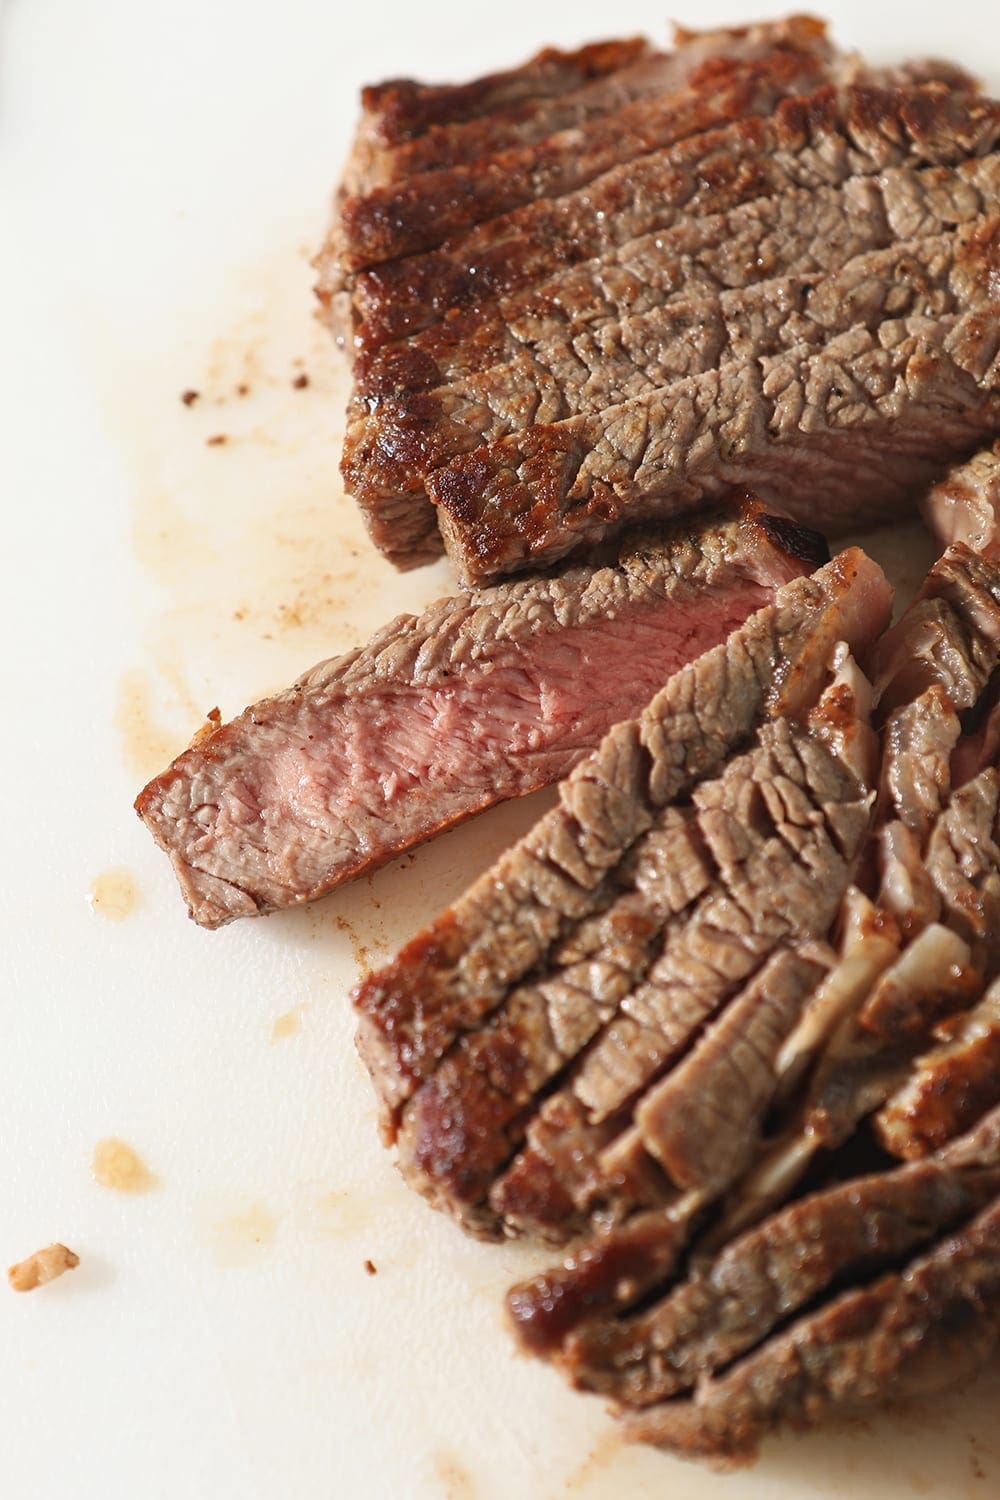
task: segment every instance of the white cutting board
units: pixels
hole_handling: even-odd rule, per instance
[[[420,607],[448,586],[444,565],[399,578],[372,554],[336,473],[347,379],[311,312],[308,262],[352,127],[359,84],[396,73],[459,78],[517,61],[544,41],[571,43],[627,29],[662,34],[659,5],[551,7],[513,0],[497,12],[451,4],[225,3],[21,0],[2,11],[0,93],[0,337],[3,351],[0,460],[5,610],[0,1037],[0,1265],[58,1238],[80,1253],[80,1269],[28,1297],[0,1288],[0,1494],[21,1500],[431,1500],[764,1497],[995,1497],[1000,1483],[996,1377],[943,1403],[811,1438],[773,1441],[756,1471],[722,1480],[648,1450],[623,1450],[599,1401],[570,1393],[552,1370],[516,1357],[500,1320],[502,1290],[549,1257],[471,1243],[404,1189],[376,1138],[374,1102],[354,1055],[346,994],[360,963],[379,960],[464,886],[546,803],[502,809],[318,907],[205,934],[186,919],[167,865],[131,812],[131,799],[217,704],[227,718],[319,658],[353,645],[396,610]],[[887,58],[936,48],[1000,80],[1000,38],[984,4],[834,6],[838,35]],[[129,1141],[157,1181],[145,1194],[120,1194],[92,1181],[92,1148],[108,1135]],[[756,15],[735,0],[686,10],[690,25]],[[135,903],[118,921],[110,908],[131,887]]]

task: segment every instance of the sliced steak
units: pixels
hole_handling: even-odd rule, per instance
[[[362,115],[340,188],[342,196],[400,180],[417,172],[474,160],[486,152],[532,140],[581,122],[642,94],[644,77],[650,74],[653,88],[659,87],[665,55],[654,51],[644,37],[599,42],[571,52],[548,48],[518,68],[461,85],[430,87],[408,80],[393,80],[361,90]]]
[[[858,1013],[858,1025],[891,1045],[911,1035],[918,1040],[943,1018],[964,1009],[979,996],[983,978],[974,967],[971,949],[958,935],[938,922],[931,922],[911,941],[895,963],[878,979]]]
[[[957,789],[927,843],[926,872],[940,904],[943,921],[970,947],[978,971],[990,980],[1000,972],[1000,770],[990,767]]]
[[[890,714],[884,728],[881,806],[885,816],[901,824],[914,836],[918,849],[924,848],[930,830],[948,799],[951,788],[951,759],[962,728],[944,683],[938,681]],[[900,638],[900,648],[915,641],[909,623]],[[893,652],[892,659],[902,661],[901,653]],[[884,662],[885,654],[880,650],[877,660]],[[952,670],[948,680],[955,681],[956,673]]]
[[[742,115],[764,113],[783,95],[807,91],[829,78],[831,50],[816,29],[779,26],[760,26],[742,36],[717,34],[710,45],[707,65],[704,45],[684,46],[665,63],[660,87],[630,102],[626,89],[618,106],[537,140],[478,155],[470,162],[424,171],[345,199],[341,206],[339,258],[349,272],[428,250],[535,200],[556,198],[579,189],[620,163],[631,161],[693,134]],[[791,30],[787,46],[781,34]]]
[[[750,200],[802,188],[811,190],[901,166],[958,166],[969,158],[988,154],[1000,139],[1000,105],[953,92],[941,85],[927,84],[893,91],[859,84],[842,91],[826,86],[807,96],[784,99],[765,117],[738,118],[726,128],[704,131],[668,148],[617,166],[580,191],[535,202],[480,226],[441,250],[408,257],[358,273],[354,283],[355,338],[363,349],[415,331],[463,307],[471,307],[548,279],[558,265],[586,261],[679,222],[679,217],[721,213]]]
[[[910,1077],[882,1108],[875,1120],[880,1141],[891,1154],[906,1159],[915,1159],[939,1148],[973,1123],[1000,1101],[1000,983],[994,983],[979,1005],[955,1026],[950,1038],[918,1059]]]
[[[765,357],[802,344],[822,347],[831,336],[858,326],[875,331],[888,317],[953,315],[966,305],[964,240],[960,235],[938,235],[902,242],[856,258],[843,269],[817,282],[812,272],[763,281],[748,288],[675,299],[648,312],[582,328],[573,324],[533,347],[521,346],[514,360],[421,394],[403,391],[376,400],[359,384],[345,441],[342,469],[349,490],[367,511],[376,516],[387,500],[423,496],[427,476],[461,455],[527,428],[607,409],[734,360]],[[983,219],[969,225],[970,236],[987,226]],[[991,206],[1000,209],[1000,193]]]
[[[469,580],[491,577],[591,546],[629,522],[674,515],[699,507],[728,483],[761,487],[792,516],[818,515],[831,530],[908,513],[913,494],[948,454],[966,449],[1000,422],[1000,324],[977,306],[959,316],[887,320],[874,334],[860,327],[834,337],[819,350],[805,344],[769,358],[736,361],[591,416],[533,428],[454,460],[427,480],[446,545],[456,571]]]
[[[721,1376],[704,1379],[693,1398],[666,1402],[624,1417],[626,1435],[726,1468],[752,1461],[762,1439],[780,1424],[809,1427],[836,1413],[866,1411],[890,1401],[941,1390],[978,1369],[993,1353],[1000,1335],[1000,1202],[995,1201],[964,1227],[956,1229],[930,1251],[907,1265],[903,1273],[887,1275],[867,1288],[845,1292],[819,1310],[801,1318]]]
[[[539,1355],[553,1354],[570,1331],[592,1316],[600,1316],[632,1302],[641,1287],[660,1284],[673,1274],[690,1233],[689,1215],[682,1205],[674,1216],[662,1210],[636,1215],[626,1228],[613,1236],[595,1236],[565,1258],[559,1266],[514,1287],[507,1295],[507,1311],[519,1341],[526,1350]]]
[[[588,1321],[566,1340],[560,1360],[575,1385],[604,1393],[625,1404],[644,1406],[668,1399],[731,1363],[816,1299],[847,1279],[866,1280],[877,1270],[892,1265],[976,1213],[1000,1194],[1000,1117],[996,1112],[981,1128],[936,1158],[846,1182],[804,1197],[731,1242],[708,1266],[697,1268],[649,1311],[621,1320],[604,1318]]]
[[[495,802],[558,780],[619,720],[637,712],[676,668],[714,644],[772,598],[778,586],[819,560],[807,537],[747,506],[741,520],[718,519],[700,535],[688,531],[630,540],[611,564],[439,601],[419,617],[400,616],[357,652],[322,663],[284,694],[256,705],[188,750],[140,794],[136,809],[170,857],[193,916],[202,926],[310,900]]]
[[[471,312],[454,308],[446,318],[413,335],[358,352],[354,367],[356,399],[351,408],[360,415],[365,401],[433,391],[494,367],[506,366],[526,351],[546,363],[548,348],[571,344],[577,334],[596,338],[623,323],[679,302],[751,288],[762,282],[796,275],[817,278],[844,270],[854,258],[884,250],[897,241],[916,241],[943,234],[996,210],[1000,192],[1000,155],[995,151],[950,167],[901,166],[874,175],[852,176],[840,183],[789,189],[753,199],[722,212],[681,214],[674,224],[613,247],[606,255],[556,270],[535,287],[477,305]]]
[[[773,1080],[768,1064],[823,972],[815,961],[790,955],[769,966],[776,948],[823,937],[836,915],[852,863],[869,824],[874,756],[863,726],[863,712],[839,676],[803,725],[784,718],[762,724],[756,744],[729,762],[721,776],[696,787],[691,816],[675,812],[655,842],[658,866],[674,869],[673,896],[635,889],[639,902],[620,900],[601,917],[604,943],[584,943],[585,962],[520,988],[490,1016],[487,1026],[462,1038],[404,1109],[397,1136],[399,1164],[408,1182],[435,1203],[483,1232],[500,1229],[483,1202],[492,1177],[513,1153],[535,1096],[589,1044],[564,1089],[585,1111],[585,1122],[571,1122],[573,1173],[561,1174],[560,1189],[576,1202],[571,1181],[606,1143],[605,1126],[684,1050],[713,1014],[761,971],[681,1070],[681,1077],[644,1096],[635,1110],[638,1158],[628,1171],[645,1182],[676,1165],[675,1186],[709,1190],[732,1175],[740,1141],[725,1140],[719,1127],[703,1161],[716,1161],[703,1182],[689,1177],[680,1142],[671,1139],[666,1117],[679,1089],[694,1098],[707,1077],[717,1075],[716,1100],[734,1085],[727,1067],[748,1070],[741,1098],[749,1120],[766,1109]],[[554,1235],[558,1223],[551,1203],[537,1220],[538,1196],[533,1190],[527,1212],[521,1197],[524,1157],[489,1196],[505,1230]],[[635,1208],[633,1195],[619,1185],[619,1165],[598,1152],[598,1185],[587,1184],[587,1197],[616,1200]],[[627,914],[629,938],[641,919],[644,938],[622,954],[615,922]],[[542,1112],[551,1130],[554,1100]]]
[[[923,516],[942,550],[958,540],[974,551],[996,559],[1000,554],[1000,439],[965,463],[957,466],[938,484],[932,488],[922,503]]]
[[[609,905],[606,878],[636,841],[652,827],[659,811],[690,791],[701,777],[715,775],[729,756],[745,744],[764,714],[808,706],[821,690],[835,642],[842,639],[862,648],[885,623],[889,590],[878,568],[856,550],[843,554],[811,579],[794,580],[780,591],[773,606],[759,612],[718,647],[675,674],[638,719],[618,725],[561,787],[559,805],[472,887],[469,892],[384,968],[358,987],[359,1045],[387,1111],[386,1127],[392,1134],[402,1105],[460,1035],[477,1029],[515,984],[540,966],[577,923]]]

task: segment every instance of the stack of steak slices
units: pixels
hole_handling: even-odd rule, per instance
[[[778,587],[828,556],[822,537],[768,514],[748,495],[733,513],[713,517],[695,531],[677,526],[631,535],[600,562],[441,599],[418,616],[399,616],[358,650],[319,664],[283,693],[253,705],[232,722],[209,729],[138,795],[136,809],[172,863],[191,915],[204,927],[309,901],[504,798],[522,795],[564,777],[616,721],[637,713],[674,670],[720,640],[773,597]]]
[[[511,1291],[508,1307],[522,1345],[556,1360],[576,1384],[613,1398],[631,1434],[719,1464],[747,1461],[770,1428],[944,1383],[986,1358],[1000,1334],[1000,788],[992,729],[1000,639],[1000,573],[959,543],[943,556],[900,623],[884,634],[890,593],[877,567],[856,550],[791,584],[720,646],[677,673],[637,720],[619,725],[561,787],[559,806],[389,965],[358,986],[359,1036],[406,1179],[475,1233],[577,1240],[563,1263]]]
[[[515,72],[454,90],[398,84],[367,92],[362,128],[319,267],[319,293],[332,323],[354,352],[354,385],[342,468],[378,546],[401,567],[435,556],[443,538],[459,578],[477,582],[584,550],[628,522],[698,509],[733,483],[759,485],[790,511],[830,527],[898,514],[951,457],[964,456],[1000,424],[995,335],[1000,109],[946,63],[877,74],[834,52],[818,22],[797,18],[743,30],[681,36],[669,54],[626,43],[543,57]]]

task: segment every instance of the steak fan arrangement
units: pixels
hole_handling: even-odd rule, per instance
[[[406,1182],[473,1235],[548,1243],[555,1264],[509,1291],[508,1320],[521,1347],[612,1404],[628,1436],[725,1468],[752,1460],[766,1434],[951,1385],[992,1358],[1000,1328],[1000,107],[954,64],[924,60],[878,70],[832,46],[820,21],[791,20],[678,37],[669,51],[635,38],[540,54],[521,67],[454,87],[395,80],[363,91],[361,120],[317,266],[321,312],[353,363],[342,472],[377,548],[400,569],[447,554],[461,589],[202,736],[140,794],[136,808],[172,861],[191,914],[205,928],[314,899],[496,802],[558,781],[558,802],[453,904],[354,991],[359,1041]],[[859,547],[826,544],[853,528],[922,517],[940,555],[913,600],[896,600],[882,568]]]

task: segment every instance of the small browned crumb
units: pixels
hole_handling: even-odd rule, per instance
[[[245,382],[241,382],[236,387],[236,394],[241,397],[247,396],[250,392],[250,386]]]
[[[180,398],[183,404],[188,407],[193,405],[200,399],[200,392],[190,388],[183,391]]]
[[[127,1193],[143,1193],[156,1185],[156,1180],[131,1146],[119,1138],[112,1137],[100,1140],[94,1147],[92,1162],[92,1174],[96,1182],[103,1187]]]
[[[56,1279],[67,1271],[79,1266],[79,1257],[62,1243],[56,1243],[38,1251],[8,1269],[8,1281],[14,1291],[27,1292]]]
[[[377,1275],[377,1268],[371,1259],[366,1258],[364,1262],[364,1269],[367,1275],[372,1276]]]
[[[220,708],[216,706],[209,710],[206,715],[206,722],[196,730],[189,743],[190,748],[196,745],[215,732],[221,725],[222,721]]]
[[[309,375],[303,372],[296,376],[292,382],[292,387],[297,390],[301,390],[306,388],[310,385]]]
[[[226,434],[215,434],[206,438],[206,446],[221,446],[226,444],[228,439]]]

